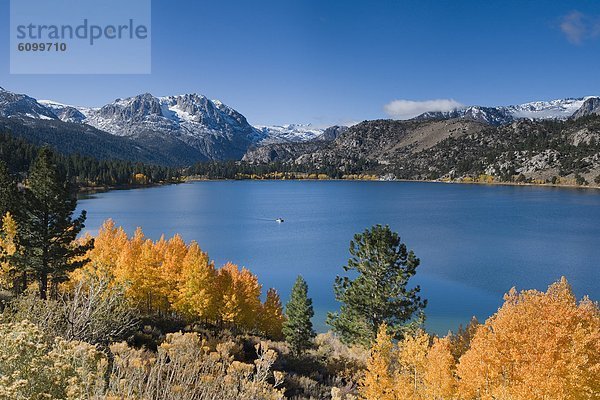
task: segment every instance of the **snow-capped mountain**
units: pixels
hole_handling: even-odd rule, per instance
[[[323,134],[324,130],[316,128],[310,124],[290,124],[286,125],[276,125],[266,126],[262,125],[254,126],[261,132],[263,139],[257,144],[262,145],[280,143],[301,142],[313,140]]]
[[[526,103],[519,105],[504,107],[514,119],[530,119],[534,120],[553,119],[565,120],[571,117],[576,111],[580,109],[586,100],[594,97],[592,96],[574,99],[571,98],[548,101],[539,101]]]
[[[252,145],[261,145],[273,143],[309,141],[322,134],[323,130],[314,128],[310,125],[293,124],[281,126],[262,126],[252,127],[243,115],[218,100],[210,100],[204,96],[195,94],[159,97],[147,93],[125,99],[118,99],[111,103],[96,109],[65,105],[60,103],[45,100],[39,102],[49,108],[63,121],[84,123],[119,136],[143,137],[149,134],[161,134],[176,137],[191,146],[198,149],[210,159],[238,158]],[[219,151],[218,146],[225,140],[235,147],[230,151]]]
[[[56,116],[56,117],[65,122],[79,123],[83,123],[86,118],[86,114],[91,111],[90,109],[81,107],[76,107],[67,105],[49,100],[37,100],[38,103],[44,106],[53,112]]]
[[[573,114],[573,118],[575,119],[586,116],[591,115],[600,115],[600,97],[588,97],[585,101],[581,107]]]
[[[333,127],[326,130],[302,124],[252,126],[241,113],[217,100],[211,100],[199,94],[189,94],[160,97],[147,93],[115,101],[98,108],[90,108],[64,104],[49,100],[37,100],[27,95],[14,93],[0,88],[0,118],[15,123],[21,121],[35,131],[39,141],[48,135],[50,125],[54,132],[82,132],[102,138],[103,143],[108,143],[112,137],[120,137],[119,145],[130,146],[138,150],[128,150],[124,153],[133,155],[140,151],[159,156],[157,160],[174,165],[182,165],[204,160],[241,159],[248,149],[277,143],[290,144],[305,142],[332,141],[348,129],[344,127]],[[448,112],[429,112],[414,118],[420,120],[457,118],[473,120],[492,125],[502,125],[521,119],[569,119],[600,113],[600,97],[589,96],[584,98],[534,102],[518,105],[493,107],[471,106]]]
[[[600,99],[594,95],[589,97],[562,99],[547,101],[540,101],[532,102],[516,105],[492,107],[476,106],[470,106],[446,112],[428,112],[420,115],[414,118],[416,120],[445,119],[456,118],[463,119],[467,119],[493,125],[501,125],[522,119],[539,120],[547,120],[552,119],[565,120],[574,116],[583,106],[585,102],[591,99]]]
[[[422,121],[426,120],[449,119],[454,119],[454,118],[471,120],[487,124],[496,125],[500,125],[511,122],[514,120],[511,114],[503,107],[495,107],[470,106],[464,108],[443,112],[439,111],[427,112],[420,115],[412,119]]]
[[[196,151],[200,160],[240,159],[248,148],[271,143],[311,141],[324,131],[308,125],[295,124],[279,126],[251,126],[242,114],[218,100],[211,100],[199,94],[189,94],[160,97],[147,93],[123,99],[118,99],[113,102],[98,108],[83,107],[65,104],[50,100],[36,100],[28,96],[15,94],[1,89],[0,94],[0,116],[59,120],[63,122],[87,125],[117,136],[127,137],[141,144],[170,151],[181,151],[182,146],[188,147],[185,153]]]
[[[158,97],[146,93],[125,99],[118,99],[111,103],[97,109],[68,106],[59,103],[47,101],[43,103],[53,110],[62,120],[70,122],[81,122],[115,135],[131,137],[143,141],[163,139],[178,140],[197,150],[208,159],[240,159],[247,148],[261,138],[261,134],[247,122],[244,116],[219,101],[213,101],[201,95],[189,94],[176,96]]]
[[[0,87],[0,117],[26,117],[38,119],[57,119],[57,116],[48,108],[38,103],[35,99],[23,94],[15,94]]]

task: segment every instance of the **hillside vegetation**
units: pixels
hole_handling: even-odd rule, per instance
[[[134,400],[235,399],[429,400],[592,400],[600,397],[600,307],[587,297],[577,301],[565,277],[550,286],[546,292],[510,289],[497,313],[481,324],[474,319],[468,326],[441,338],[423,331],[427,302],[411,279],[419,270],[420,260],[388,226],[376,225],[355,235],[349,246],[349,260],[331,286],[341,307],[328,317],[332,332],[315,335],[311,320],[314,313],[307,283],[299,276],[285,308],[275,288],[264,291],[258,276],[231,263],[216,267],[197,242],[185,243],[179,235],[152,241],[139,229],[130,237],[112,221],[107,221],[96,237],[79,235],[85,226],[86,211],[76,214],[77,201],[66,173],[49,149],[41,149],[23,180],[0,161],[0,352],[0,399],[129,399]]]
[[[269,165],[276,162],[284,165],[283,171],[305,171],[326,173],[331,177],[362,174],[384,176],[400,179],[511,182],[554,183],[599,185],[600,181],[600,116],[587,116],[575,120],[559,121],[518,121],[508,125],[492,126],[464,119],[413,121],[400,121],[388,120],[366,121],[352,127],[333,141],[326,143],[271,145],[251,151],[245,155],[244,161],[253,166]]]

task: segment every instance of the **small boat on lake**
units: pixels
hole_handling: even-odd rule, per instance
[[[281,218],[277,218],[275,221],[278,223],[283,223],[284,221],[285,220]]]

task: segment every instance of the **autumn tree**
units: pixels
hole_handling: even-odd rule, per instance
[[[364,377],[360,383],[359,390],[361,397],[368,400],[395,400],[397,399],[392,368],[395,361],[393,357],[394,349],[392,338],[387,331],[387,327],[384,322],[379,328],[378,333],[373,345],[370,350],[370,356],[367,362],[367,366]]]
[[[432,346],[429,349],[425,361],[425,367],[423,373],[424,392],[427,399],[436,400],[449,400],[455,398],[457,387],[457,380],[455,375],[456,363],[452,353],[450,337],[449,336],[442,338],[434,338]]]
[[[287,342],[289,343],[294,353],[298,354],[309,348],[312,344],[312,340],[315,336],[311,319],[314,315],[312,303],[312,299],[308,297],[308,286],[302,276],[298,276],[293,286],[290,299],[286,305],[285,314],[286,319],[283,325],[283,333]]]
[[[600,391],[600,311],[597,303],[585,298],[578,303],[565,277],[551,285],[545,293],[534,290],[518,292],[513,288],[505,297],[505,302],[495,315],[478,327],[468,350],[460,359],[457,370],[460,380],[459,389],[461,398],[482,400],[501,399],[523,400],[528,399],[559,399],[566,400],[597,399]]]
[[[370,350],[370,357],[367,362],[367,368],[359,389],[361,397],[368,400],[388,399],[393,400],[450,400],[455,398],[457,381],[454,373],[455,363],[450,350],[450,341],[448,337],[440,339],[434,337],[432,346],[429,335],[422,331],[407,335],[395,345],[386,325],[381,324],[378,334]]]
[[[282,306],[279,294],[277,292],[274,288],[269,288],[266,294],[266,298],[261,308],[259,315],[259,328],[262,333],[268,337],[275,340],[279,340],[283,338],[282,330],[285,319],[282,310]]]
[[[17,241],[17,233],[18,231],[16,222],[9,211],[2,218],[0,233],[0,289],[16,290],[20,289],[16,282],[18,270],[15,268],[15,264],[12,261],[19,256],[19,251]]]
[[[420,262],[412,251],[408,251],[406,245],[400,241],[400,237],[387,226],[376,225],[360,234],[356,234],[350,244],[350,258],[347,265],[343,267],[344,271],[358,273],[354,279],[348,276],[336,277],[334,288],[336,298],[342,305],[339,313],[329,313],[328,322],[346,343],[356,343],[368,345],[373,341],[381,324],[385,322],[394,337],[400,340],[409,325],[420,325],[423,320],[423,310],[426,305],[426,300],[420,300],[420,286],[409,286],[409,280],[415,274]]]
[[[72,191],[67,179],[54,162],[53,155],[49,149],[43,148],[39,153],[31,168],[24,197],[22,225],[23,232],[20,238],[24,251],[23,263],[30,269],[38,284],[39,298],[46,299],[49,283],[57,284],[65,280],[68,272],[84,265],[88,261],[83,257],[93,244],[91,240],[86,243],[80,243],[76,242],[77,237],[83,228],[86,217],[85,210],[77,218],[72,218],[77,204],[76,197]]]
[[[17,250],[20,240],[19,219],[22,214],[20,204],[22,201],[22,196],[17,187],[16,181],[9,171],[5,163],[0,160],[0,217],[2,220],[2,225],[0,233],[0,286],[18,292],[25,290],[27,283],[27,267],[20,256],[22,254]],[[17,275],[19,275],[19,284],[17,281]]]
[[[273,338],[280,338],[283,319],[281,303],[276,291],[268,290],[264,304],[260,299],[262,286],[255,275],[245,268],[229,263],[218,270],[195,241],[187,244],[178,234],[167,240],[163,237],[156,241],[147,238],[139,227],[130,239],[121,227],[116,227],[112,220],[104,222],[95,240],[95,246],[88,254],[91,261],[85,268],[85,273],[111,277],[126,288],[125,294],[143,315],[175,313],[191,322],[222,323],[248,331],[260,332]],[[82,274],[78,271],[70,275],[76,282]]]
[[[256,276],[251,273],[245,268],[240,269],[236,264],[228,263],[218,270],[217,279],[217,286],[223,297],[219,300],[220,306],[219,318],[224,322],[249,330],[256,329],[258,322],[257,317],[261,307],[260,297],[261,287]]]
[[[413,334],[406,335],[398,344],[397,357],[397,364],[395,376],[395,382],[396,392],[400,399],[415,400],[422,398],[425,392],[425,384],[424,380],[430,336],[421,330]]]
[[[177,298],[174,305],[174,309],[189,317],[201,320],[208,320],[215,321],[217,317],[216,283],[217,273],[212,262],[210,262],[207,254],[201,251],[197,243],[193,242],[189,247],[182,263],[181,274],[177,291]]]

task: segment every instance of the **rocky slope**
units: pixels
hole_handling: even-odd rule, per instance
[[[591,97],[587,98],[580,108],[573,114],[571,118],[576,119],[586,116],[591,115],[600,115],[600,97]]]
[[[150,145],[159,141],[175,144],[180,142],[198,151],[198,160],[227,159],[240,159],[249,146],[261,138],[260,132],[253,128],[240,113],[218,101],[212,101],[201,95],[191,94],[177,96],[159,97],[146,93],[125,99],[119,99],[98,109],[86,109],[67,106],[60,109],[53,103],[55,113],[63,118],[72,119],[73,114],[79,117],[75,110],[86,117],[81,122],[118,136],[127,136],[145,145]]]
[[[512,106],[490,107],[471,106],[445,113],[427,113],[408,121],[380,120],[364,122],[349,128],[336,126],[323,130],[307,125],[252,126],[241,113],[222,103],[197,94],[157,97],[147,93],[116,101],[99,108],[71,106],[51,101],[37,101],[31,97],[0,89],[0,128],[11,131],[38,144],[49,144],[63,151],[173,165],[188,165],[198,161],[243,160],[251,164],[263,164],[278,162],[331,171],[340,174],[368,172],[387,174],[409,179],[424,178],[431,179],[488,173],[495,176],[524,175],[529,177],[570,176],[577,174],[593,180],[598,169],[598,116],[600,112],[600,97],[592,97],[536,102]]]
[[[302,144],[274,145],[248,152],[243,159],[250,163],[280,162],[302,170],[327,171],[335,176],[365,173],[391,176],[404,179],[453,179],[479,176],[483,174],[494,176],[496,180],[511,181],[522,175],[522,179],[555,180],[559,178],[574,180],[579,177],[592,184],[600,175],[600,117],[594,115],[563,121],[538,121],[522,120],[499,126],[495,126],[467,119],[394,121],[390,120],[367,121],[354,126],[331,142],[314,142],[309,146]]]
[[[256,145],[260,146],[277,143],[292,143],[309,141],[317,138],[323,134],[324,130],[313,127],[311,124],[290,124],[286,125],[256,126],[262,137],[256,144]]]
[[[35,99],[23,94],[18,94],[10,92],[0,87],[0,117],[25,117],[39,119],[46,119],[48,120],[57,119],[57,116],[49,109],[38,103]]]
[[[269,143],[301,142],[314,139],[323,133],[323,130],[304,125],[266,126],[257,128],[250,125],[243,115],[230,107],[217,100],[211,100],[202,95],[190,94],[175,96],[157,97],[147,93],[124,99],[119,99],[98,109],[67,105],[49,100],[41,100],[0,89],[0,117],[12,118],[15,124],[17,120],[24,121],[31,119],[39,121],[33,125],[42,126],[44,121],[52,121],[54,127],[62,122],[83,125],[79,130],[85,131],[91,128],[119,137],[125,137],[140,148],[159,153],[155,159],[169,159],[171,164],[178,165],[200,161],[217,160],[239,160],[249,148]],[[74,127],[64,127],[67,132]]]

